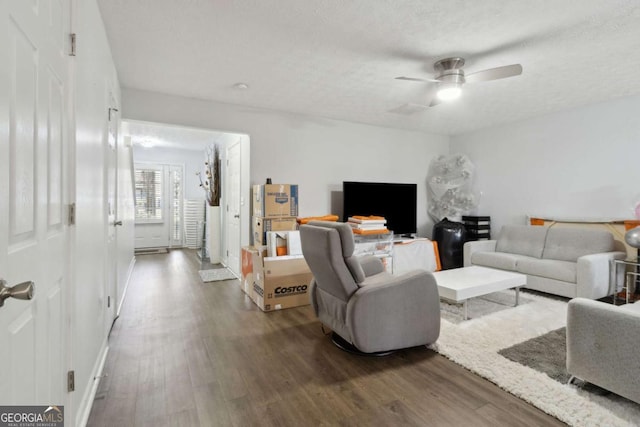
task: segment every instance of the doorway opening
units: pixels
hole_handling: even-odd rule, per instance
[[[240,278],[240,248],[249,244],[250,228],[249,198],[250,194],[249,154],[249,135],[180,126],[171,124],[136,121],[123,119],[123,134],[131,138],[135,168],[136,250],[183,248],[196,249],[205,262],[209,256],[207,248],[214,244],[220,251],[220,262]],[[198,174],[204,175],[207,150],[217,145],[221,158],[220,231],[212,235],[209,231],[212,216]]]

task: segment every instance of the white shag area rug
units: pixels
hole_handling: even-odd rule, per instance
[[[547,413],[572,426],[640,426],[640,405],[613,394],[599,395],[576,386],[559,383],[545,374],[512,361],[498,354],[500,350],[565,326],[567,306],[566,302],[528,293],[521,293],[521,305],[488,313],[486,301],[469,300],[469,309],[472,319],[463,322],[445,309],[442,316],[441,333],[438,341],[429,347],[460,365],[496,384],[503,389],[537,407]],[[487,296],[488,300],[513,301],[513,292],[504,291]],[[473,305],[485,305],[475,316]]]
[[[218,269],[200,270],[199,274],[203,282],[209,282],[236,279],[236,277],[231,271],[226,268],[216,268]]]

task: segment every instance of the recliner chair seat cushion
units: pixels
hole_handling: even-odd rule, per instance
[[[639,301],[632,304],[625,304],[619,307],[622,310],[633,312],[640,314],[640,301]]]

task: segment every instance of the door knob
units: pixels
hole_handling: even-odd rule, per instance
[[[115,226],[122,226],[123,224],[124,223],[120,220],[121,221],[116,221],[112,224]]]
[[[6,287],[7,283],[4,279],[0,279],[0,307],[4,306],[4,301],[10,297],[23,300],[32,300],[35,289],[34,281],[23,282],[12,287]]]

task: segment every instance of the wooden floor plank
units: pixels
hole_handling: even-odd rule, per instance
[[[347,426],[393,425],[430,426],[472,425],[477,426],[558,426],[562,423],[425,347],[404,350],[384,358],[359,357],[339,350],[323,332],[310,306],[269,313],[262,313],[240,289],[237,280],[202,283],[197,270],[212,267],[200,262],[194,251],[173,250],[166,254],[142,255],[138,257],[122,312],[111,333],[105,371],[109,376],[101,381],[88,426],[250,426],[298,426],[302,425]]]

